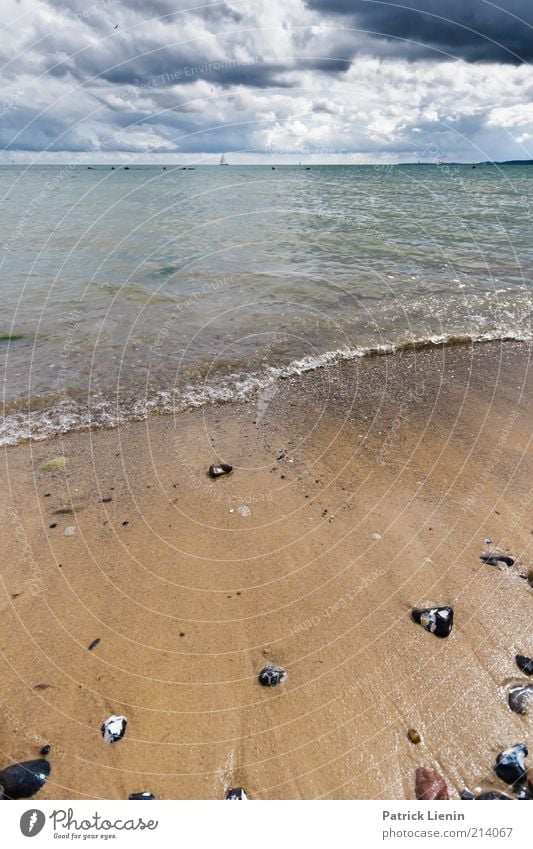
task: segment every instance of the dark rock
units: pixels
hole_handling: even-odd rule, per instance
[[[241,786],[236,788],[232,788],[226,791],[225,800],[249,800],[245,791]]]
[[[103,735],[105,741],[109,743],[114,743],[121,739],[125,733],[127,725],[127,721],[124,716],[116,715],[112,715],[102,724],[101,729],[102,737]]]
[[[416,800],[449,800],[449,795],[445,779],[438,773],[430,768],[422,767],[416,768],[415,789]]]
[[[226,463],[220,463],[212,464],[209,468],[208,473],[211,478],[215,478],[231,473],[233,468],[232,466]]]
[[[476,798],[472,792],[465,788],[461,793],[459,797],[463,800],[473,800]]]
[[[510,567],[514,565],[515,559],[511,557],[504,555],[496,554],[494,555],[483,555],[479,558],[486,564],[496,566],[500,562]]]
[[[51,745],[50,744],[46,744],[41,748],[40,753],[41,756],[46,756],[50,753],[51,749]]]
[[[454,612],[451,606],[438,607],[423,609],[413,609],[411,613],[412,619],[423,627],[428,631],[438,637],[443,638],[448,637],[452,629]]]
[[[414,729],[409,729],[407,733],[408,738],[410,742],[416,745],[420,743],[421,741],[421,737],[419,733]]]
[[[498,791],[494,790],[492,791],[486,791],[481,793],[475,797],[478,800],[510,800],[510,797]]]
[[[529,699],[533,699],[533,685],[518,685],[513,687],[509,690],[508,697],[508,702],[510,709],[516,713],[523,715],[527,713],[527,706]]]
[[[515,659],[518,666],[525,674],[529,675],[533,675],[533,659],[520,655],[516,655]]]
[[[143,791],[141,792],[133,793],[127,798],[130,800],[155,800],[155,796],[148,791]]]
[[[43,759],[37,759],[11,765],[0,771],[0,799],[16,799],[32,797],[41,789],[49,777],[51,769],[49,762]]]
[[[88,649],[88,651],[90,651],[94,649],[101,641],[101,639],[100,638],[96,638],[89,644]]]
[[[274,664],[270,663],[260,671],[258,678],[260,684],[266,687],[272,687],[284,682],[287,677],[287,673],[280,667],[276,667]]]
[[[526,786],[518,787],[515,793],[515,798],[518,800],[531,800],[533,797],[532,793],[533,789],[531,785]]]
[[[528,754],[528,748],[523,744],[516,744],[498,754],[495,765],[493,768],[498,777],[507,784],[510,785],[523,781],[526,777],[526,772],[525,759]]]

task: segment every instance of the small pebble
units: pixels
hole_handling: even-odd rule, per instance
[[[248,800],[248,797],[245,791],[241,786],[236,788],[232,788],[227,790],[225,797],[226,800]]]
[[[409,729],[407,736],[412,743],[416,745],[420,743],[421,741],[421,737],[419,733],[414,729]]]
[[[68,526],[65,528],[64,535],[67,536],[73,536],[76,532],[76,527],[74,526]]]
[[[127,798],[130,800],[155,800],[155,796],[148,791],[143,791],[141,792],[133,793]]]
[[[518,666],[525,674],[529,675],[533,675],[533,659],[520,655],[516,655],[515,659]]]
[[[412,619],[426,630],[438,637],[443,638],[448,637],[452,629],[454,612],[451,606],[440,607],[425,609],[413,609],[411,613]]]
[[[475,797],[478,800],[510,800],[510,797],[496,790],[488,790],[490,791],[485,791],[479,794]]]
[[[112,497],[110,496],[106,496],[108,497],[103,497],[101,500],[102,503],[108,503],[112,501]]]
[[[46,744],[41,748],[40,753],[41,756],[46,756],[50,753],[51,749],[51,745],[50,744]]]
[[[263,668],[259,674],[258,679],[260,684],[266,687],[272,687],[284,682],[287,678],[287,673],[280,667],[276,667],[274,664],[270,663],[265,667]]]
[[[527,706],[530,699],[533,699],[533,685],[529,685],[519,685],[511,687],[508,694],[508,703],[511,710],[518,714],[525,715],[527,712]]]
[[[53,529],[57,527],[57,523],[51,523],[49,526],[50,529]]]
[[[124,520],[122,523],[122,526],[126,526],[129,525],[129,521],[128,520]]]
[[[232,466],[226,463],[220,463],[212,464],[209,468],[208,473],[211,478],[216,478],[231,473],[233,468]]]
[[[96,638],[89,644],[88,649],[88,651],[90,651],[96,647],[101,641],[100,638]]]
[[[243,517],[247,517],[251,515],[251,511],[249,507],[246,505],[240,505],[238,509],[238,513]]]
[[[125,717],[120,715],[112,715],[101,725],[101,733],[107,743],[114,743],[121,739],[125,733],[127,725],[127,721]]]
[[[514,565],[515,559],[511,557],[504,555],[497,554],[493,555],[483,555],[479,557],[485,564],[496,566],[500,562],[510,567]]]
[[[465,788],[461,793],[459,797],[463,800],[473,800],[475,799],[475,795],[469,790]]]
[[[498,777],[507,784],[511,785],[523,780],[526,775],[525,759],[528,754],[528,749],[524,744],[520,743],[513,746],[501,752],[497,757],[495,766],[493,768]]]
[[[381,539],[381,535],[377,532],[372,534],[372,539],[376,540],[376,541]]]
[[[415,777],[415,795],[417,800],[431,801],[434,800],[449,800],[449,795],[445,779],[438,773],[434,770],[424,767],[417,767]]]

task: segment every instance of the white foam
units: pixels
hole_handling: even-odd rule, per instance
[[[16,412],[6,415],[0,424],[0,446],[9,446],[30,439],[38,441],[58,434],[98,427],[115,427],[128,421],[145,419],[152,414],[173,413],[205,406],[229,403],[245,403],[257,397],[265,397],[264,393],[280,381],[300,376],[314,370],[331,367],[341,362],[350,361],[373,355],[387,355],[406,348],[443,345],[461,342],[465,344],[494,341],[511,341],[532,342],[532,333],[505,333],[494,331],[473,336],[435,335],[419,339],[406,338],[396,343],[386,343],[365,347],[345,347],[293,360],[284,367],[267,366],[262,372],[232,373],[196,384],[189,384],[179,391],[160,390],[151,397],[120,406],[105,400],[88,406],[79,406],[74,401],[63,402],[48,409],[28,413]]]

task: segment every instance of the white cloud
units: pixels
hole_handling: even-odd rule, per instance
[[[2,42],[5,80],[0,139],[10,159],[13,151],[30,158],[45,148],[48,159],[68,158],[68,151],[97,150],[95,160],[119,153],[150,156],[152,150],[180,157],[223,151],[245,151],[312,154],[330,161],[375,157],[375,161],[416,160],[430,145],[450,160],[527,158],[533,133],[533,108],[530,104],[531,76],[529,66],[416,60],[401,57],[401,43],[375,42],[347,25],[341,28],[299,0],[281,0],[221,3],[180,12],[174,3],[156,0],[149,4],[103,0],[97,3],[51,0],[47,3],[6,2],[9,37]]]

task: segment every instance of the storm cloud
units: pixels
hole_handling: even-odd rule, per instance
[[[310,8],[328,15],[337,15],[354,27],[364,29],[378,42],[385,40],[403,40],[405,54],[430,56],[433,48],[433,58],[461,58],[470,62],[504,62],[519,64],[533,60],[533,3],[529,0],[502,0],[498,3],[485,0],[407,0],[396,3],[385,0],[307,0]],[[381,49],[376,42],[372,48],[378,55]]]
[[[46,0],[3,0],[6,34],[0,45],[2,72],[0,140],[6,161],[65,161],[70,153],[88,153],[94,162],[167,157],[169,161],[192,161],[195,155],[218,155],[223,151],[245,157],[314,157],[314,161],[399,161],[423,159],[429,149],[450,160],[529,158],[533,135],[532,78],[527,60],[533,50],[530,25],[533,13],[524,0],[507,0],[502,6],[480,0],[404,0],[401,5],[375,0],[228,0],[203,4],[193,0]]]

